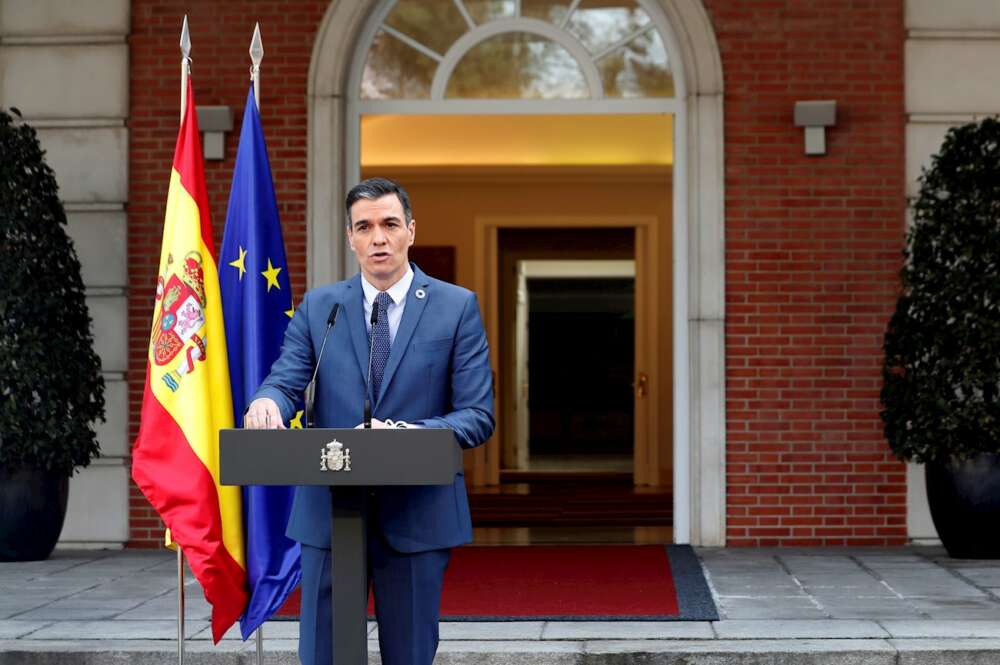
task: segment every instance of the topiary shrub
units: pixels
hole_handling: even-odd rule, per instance
[[[1000,120],[989,118],[949,130],[939,153],[921,177],[913,224],[908,232],[902,272],[902,291],[884,337],[885,356],[881,397],[885,435],[894,453],[901,458],[923,463],[970,458],[978,453],[1000,453]]]
[[[35,130],[0,109],[0,473],[32,468],[71,476],[75,468],[86,466],[99,451],[94,425],[104,418],[104,387],[99,358],[94,350],[79,262],[65,228],[66,220],[53,170],[46,164]]]

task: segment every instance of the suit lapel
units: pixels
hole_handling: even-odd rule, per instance
[[[347,324],[351,335],[352,343],[362,376],[367,380],[368,352],[367,331],[364,314],[364,295],[361,283],[360,273],[348,282],[349,291],[345,308],[348,314]]]
[[[433,296],[426,291],[429,284],[427,276],[414,265],[414,277],[409,290],[407,294],[401,322],[391,346],[390,353],[383,376],[379,394],[376,399],[376,406],[385,393],[408,347],[414,332],[428,299]],[[414,293],[419,289],[428,295],[418,299]]]

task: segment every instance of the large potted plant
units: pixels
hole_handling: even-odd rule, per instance
[[[1000,120],[989,118],[949,130],[941,149],[920,179],[920,194],[914,205],[913,224],[907,233],[901,293],[885,334],[882,400],[885,434],[894,453],[900,458],[925,463],[928,499],[937,531],[950,556],[961,558],[1000,558],[1000,314]]]
[[[48,558],[61,532],[67,501],[69,479],[76,468],[87,466],[99,450],[94,427],[104,416],[103,382],[99,359],[94,350],[79,262],[65,229],[66,219],[52,168],[47,166],[34,129],[0,110],[0,560],[34,560]]]

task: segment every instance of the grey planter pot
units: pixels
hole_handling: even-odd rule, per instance
[[[67,506],[69,478],[60,474],[30,469],[13,472],[0,471],[0,561],[30,561],[46,559],[52,552],[62,530]]]
[[[928,499],[933,521],[944,546],[952,558],[1000,559],[1000,454],[984,453],[967,460],[952,460],[946,463],[932,463],[925,466]]]

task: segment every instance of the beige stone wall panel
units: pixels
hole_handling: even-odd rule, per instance
[[[98,460],[71,478],[67,514],[59,542],[61,546],[108,544],[124,543],[128,538],[128,470],[120,462],[108,464]]]
[[[923,168],[930,168],[932,156],[939,152],[945,136],[952,124],[946,123],[916,123],[912,122],[907,124],[906,133],[906,164],[907,196],[914,197],[919,194],[919,184],[917,180]]]
[[[957,113],[980,114],[993,114],[1000,110],[1000,46],[1000,39],[961,40],[957,39],[907,40],[905,53],[906,111],[910,113],[933,114]]]
[[[88,118],[119,119],[128,116],[128,46],[121,44],[67,45],[34,45],[6,46],[0,50],[0,98],[4,105],[17,106],[27,120]]]
[[[3,0],[0,4],[0,36],[101,35],[117,34],[124,35],[128,33],[130,16],[130,0]]]
[[[950,0],[946,2],[939,0],[906,0],[906,28],[913,30],[1000,30],[1000,3],[996,0]]]
[[[103,212],[68,212],[67,232],[72,239],[81,265],[83,281],[89,287],[127,287],[127,218],[124,212],[101,211]]]
[[[123,380],[116,380],[105,377],[105,390],[104,394],[106,418],[105,422],[97,424],[96,429],[102,458],[126,457],[129,453],[129,446],[127,438],[127,414],[128,384]]]
[[[127,365],[127,315],[126,298],[122,296],[88,296],[87,304],[92,322],[92,330],[94,338],[94,347],[101,359],[101,369],[105,372],[125,372]]]
[[[60,195],[63,201],[97,203],[102,202],[121,203],[127,199],[128,130],[123,127],[113,128],[43,128],[38,131],[40,141],[47,154],[48,163],[55,171],[60,190]]]

